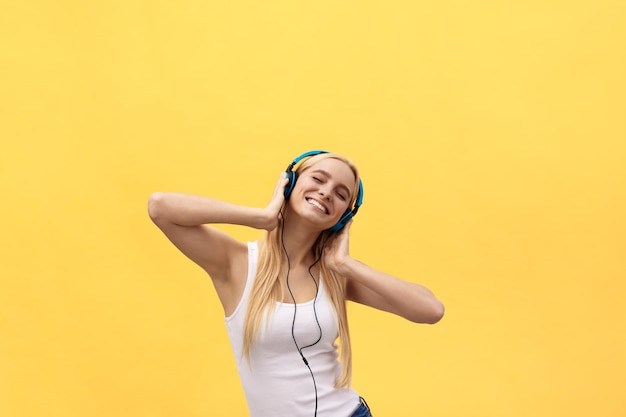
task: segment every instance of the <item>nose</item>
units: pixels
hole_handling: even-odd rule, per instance
[[[330,197],[331,193],[327,186],[320,186],[318,193],[322,199],[329,200],[330,200]]]

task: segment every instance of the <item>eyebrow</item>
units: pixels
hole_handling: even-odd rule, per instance
[[[332,178],[332,177],[329,172],[326,171],[318,168],[311,172],[314,173],[320,173],[326,176],[327,177]],[[351,196],[351,192],[350,188],[346,185],[342,183],[338,184],[339,189],[340,188],[346,189],[345,190],[349,196]]]

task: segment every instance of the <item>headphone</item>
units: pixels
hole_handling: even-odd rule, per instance
[[[286,200],[288,200],[295,186],[298,176],[297,172],[293,170],[294,167],[297,163],[306,158],[321,154],[330,153],[330,152],[322,150],[314,150],[302,154],[294,159],[289,165],[286,170],[286,175],[289,181],[284,190],[284,196]],[[338,232],[355,216],[362,203],[363,197],[363,189],[362,182],[359,178],[359,184],[357,196],[353,207],[346,210],[336,224],[329,229],[333,232]]]

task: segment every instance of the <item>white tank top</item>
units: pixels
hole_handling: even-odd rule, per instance
[[[252,349],[249,364],[243,355],[243,330],[250,292],[256,273],[258,250],[257,242],[249,242],[248,247],[248,272],[244,292],[234,312],[225,319],[229,337],[251,417],[313,417],[315,412],[315,387],[317,388],[317,417],[348,417],[360,406],[359,395],[352,389],[334,388],[334,383],[341,370],[337,349],[338,326],[336,314],[321,279],[317,298],[301,304],[277,303],[265,331],[261,328],[259,337]],[[302,351],[307,360],[315,378],[315,385],[310,372],[297,350],[292,335],[293,313],[296,308],[294,332],[297,343],[301,347],[314,343],[320,333],[315,317],[314,302],[318,320],[322,330],[322,338],[317,344]]]

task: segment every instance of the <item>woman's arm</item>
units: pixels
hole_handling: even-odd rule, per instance
[[[371,307],[398,315],[413,322],[433,324],[439,321],[444,315],[444,306],[433,294],[429,289],[416,283],[408,282],[372,268],[350,257],[348,251],[348,243],[349,223],[333,243],[326,249],[325,258],[326,263],[333,271],[347,278],[347,298],[351,300]]]
[[[266,208],[245,207],[206,197],[174,193],[157,192],[151,195],[148,202],[148,212],[153,221],[179,250],[209,273],[214,280],[227,280],[229,267],[233,254],[245,250],[245,245],[235,240],[225,233],[205,225],[210,224],[234,224],[252,227],[258,229],[272,230],[278,225],[278,214],[284,200],[282,195],[286,180],[284,172],[275,188],[273,197]]]

